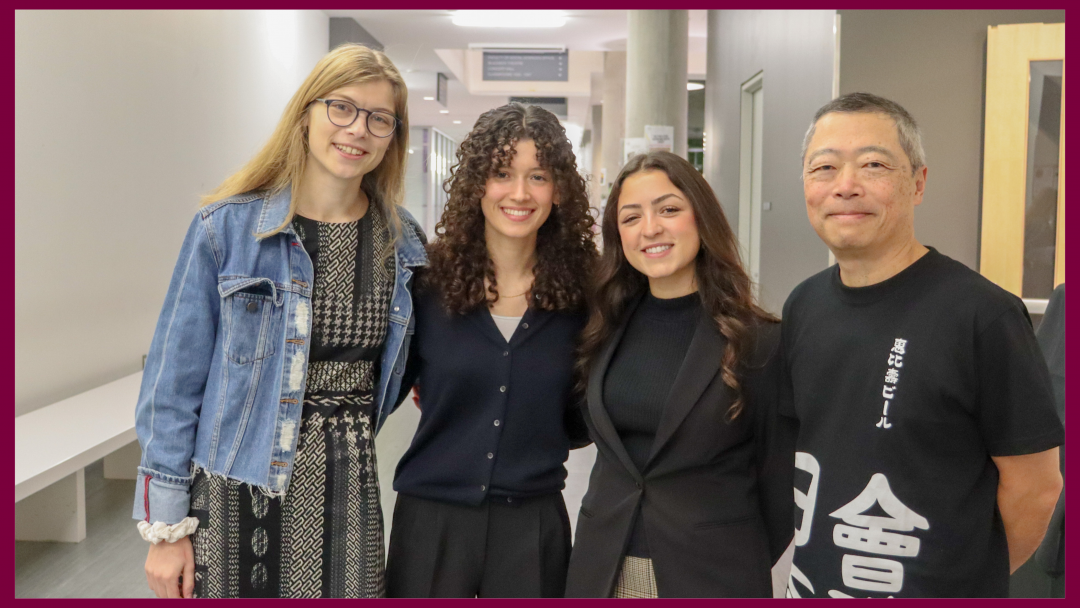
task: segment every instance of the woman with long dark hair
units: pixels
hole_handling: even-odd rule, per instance
[[[709,184],[686,160],[667,152],[654,152],[632,158],[615,181],[602,220],[604,249],[593,284],[597,287],[577,364],[587,393],[586,423],[599,450],[578,520],[567,585],[568,597],[695,597],[772,596],[770,569],[792,538],[792,453],[789,432],[777,425],[776,408],[778,322],[755,303],[750,280],[740,262],[737,241]]]
[[[429,248],[430,266],[422,276],[418,290],[415,354],[421,419],[413,442],[398,465],[394,486],[398,493],[388,555],[388,593],[397,597],[562,597],[572,534],[562,497],[569,449],[588,443],[573,392],[574,349],[585,320],[585,287],[596,253],[584,180],[577,172],[572,146],[556,116],[538,107],[511,104],[483,113],[457,153],[458,162],[447,184],[450,199]]]

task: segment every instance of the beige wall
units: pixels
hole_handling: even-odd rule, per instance
[[[183,235],[194,214],[199,197],[244,163],[269,135],[289,97],[328,47],[328,17],[320,11],[15,11],[15,416],[137,371],[147,350]]]

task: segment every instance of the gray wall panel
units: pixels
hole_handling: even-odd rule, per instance
[[[1064,22],[1065,11],[842,11],[840,93],[866,91],[892,99],[910,111],[922,128],[929,169],[926,196],[916,212],[915,226],[917,239],[978,270],[981,194],[981,176],[986,32],[989,25],[1040,22],[1051,23]]]
[[[342,44],[352,42],[362,44],[378,51],[384,50],[384,45],[352,18],[344,17],[331,17],[329,21],[329,49],[333,49]]]
[[[742,83],[764,69],[763,200],[773,203],[771,210],[762,212],[761,303],[777,315],[789,293],[799,282],[828,266],[828,251],[808,223],[800,175],[800,153],[802,137],[815,110],[832,98],[835,11],[709,11],[708,76],[706,87],[706,146],[705,175],[715,190],[734,229],[738,228],[740,140],[740,100]]]

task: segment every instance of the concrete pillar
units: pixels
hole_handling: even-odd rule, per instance
[[[704,149],[703,175],[720,197],[721,195],[720,184],[721,176],[720,157],[723,113],[720,66],[721,42],[720,10],[708,10],[707,18],[705,100],[704,133],[703,141]],[[739,226],[739,213],[738,199],[730,200],[724,195],[720,200],[730,223],[734,227]],[[734,133],[735,139],[740,136]]]
[[[600,184],[601,171],[603,166],[603,105],[599,103],[590,107],[591,133],[591,151],[588,170],[590,175],[590,206],[600,209],[602,196],[605,192],[606,184]],[[602,82],[597,85],[602,89]]]
[[[610,51],[605,53],[604,65],[601,129],[601,143],[602,165],[605,181],[601,189],[601,198],[605,200],[610,189],[610,184],[614,181],[622,167],[622,143],[626,126],[627,82],[627,52]]]
[[[687,115],[688,107],[687,90],[688,10],[629,10],[628,15],[628,27],[626,86],[626,137],[644,137],[644,126],[649,125],[674,125],[674,153],[687,158]]]

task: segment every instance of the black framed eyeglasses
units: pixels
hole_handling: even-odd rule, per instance
[[[367,113],[366,122],[367,131],[373,136],[382,138],[389,137],[397,127],[400,122],[394,115],[384,111],[376,110],[368,110],[358,107],[350,101],[344,100],[318,98],[314,100],[326,104],[328,118],[332,124],[341,127],[347,127],[353,124],[362,112]]]

